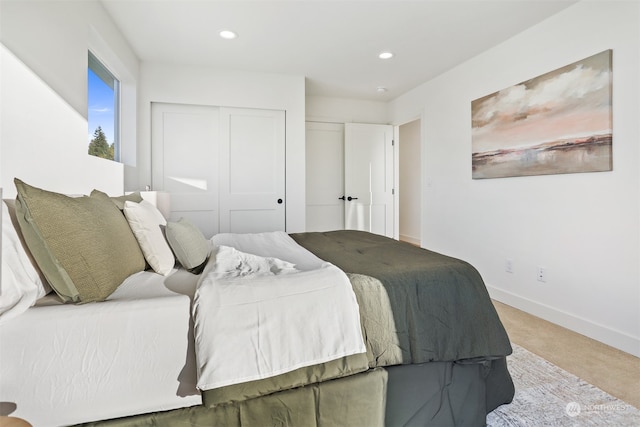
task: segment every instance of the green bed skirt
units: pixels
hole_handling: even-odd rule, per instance
[[[437,362],[372,369],[360,374],[285,391],[240,402],[208,408],[202,405],[168,411],[84,424],[84,426],[133,427],[153,426],[158,427],[235,427],[253,427],[276,426],[303,427],[450,426],[485,426],[486,414],[502,404],[510,403],[514,394],[513,383],[507,369],[505,357],[492,360],[481,360],[467,363]]]

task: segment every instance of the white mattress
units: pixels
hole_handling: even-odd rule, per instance
[[[132,275],[105,302],[80,305],[61,304],[54,295],[49,295],[18,317],[0,326],[0,402],[17,405],[12,415],[25,419],[35,426],[55,426],[107,419],[201,404],[201,396],[195,387],[196,375],[190,314],[190,305],[198,277],[183,270],[175,270],[166,278],[152,272],[143,272]]]

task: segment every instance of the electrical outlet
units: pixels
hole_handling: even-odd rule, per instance
[[[510,273],[514,273],[514,271],[513,260],[508,258],[505,261],[505,272]]]
[[[547,282],[547,271],[546,267],[538,266],[537,273],[537,280],[541,282]]]

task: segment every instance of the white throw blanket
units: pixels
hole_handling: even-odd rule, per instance
[[[195,337],[198,372],[198,389],[205,390],[265,378],[366,351],[361,332],[358,307],[351,285],[345,273],[333,265],[321,260],[299,245],[284,232],[235,235],[218,235],[212,240],[214,244],[226,244],[215,248],[201,278],[194,300]],[[278,258],[263,256],[269,253],[277,254]]]

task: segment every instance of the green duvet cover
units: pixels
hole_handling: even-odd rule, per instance
[[[481,276],[469,263],[379,235],[358,231],[343,230],[330,232],[291,234],[294,240],[319,257],[334,264],[347,273],[350,278],[360,306],[361,321],[365,332],[370,366],[385,366],[436,361],[453,361],[483,357],[499,357],[509,355],[512,351],[509,339],[491,301]]]

